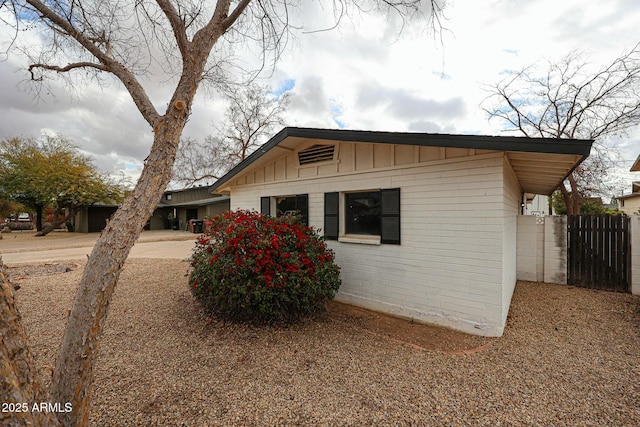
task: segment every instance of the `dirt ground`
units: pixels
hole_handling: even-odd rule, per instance
[[[327,304],[327,313],[323,315],[331,319],[359,329],[364,333],[376,335],[383,339],[389,339],[399,344],[423,350],[440,351],[455,354],[467,354],[483,350],[492,342],[491,338],[476,336],[452,330],[447,328],[424,324],[345,304],[330,300]],[[8,273],[13,282],[19,286],[22,280],[54,274],[61,274],[75,270],[84,266],[79,262],[66,262],[62,261],[28,265],[17,265],[8,267]]]
[[[390,339],[400,344],[426,350],[434,350],[455,353],[460,352],[464,353],[482,350],[491,343],[491,339],[467,334],[441,327],[423,324],[332,301],[327,304],[327,316],[334,320],[339,321],[358,328],[365,333],[378,335],[382,338]],[[35,231],[25,230],[3,234],[4,245],[0,242],[0,249],[9,245],[19,247],[20,244],[53,244],[71,242],[86,235],[57,230],[44,237],[35,237]],[[60,261],[29,265],[18,265],[9,267],[9,274],[19,286],[20,280],[39,276],[64,273],[82,267],[80,263]]]
[[[331,302],[325,317],[286,327],[253,327],[222,322],[208,317],[193,298],[185,276],[189,263],[181,259],[128,259],[111,305],[96,366],[90,426],[178,426],[346,425],[511,426],[623,426],[640,425],[640,410],[638,406],[640,367],[640,301],[637,296],[540,283],[518,282],[503,337],[483,338],[418,324]],[[84,266],[68,261],[9,269],[21,288],[15,294],[43,381],[55,364],[65,323]]]
[[[492,342],[491,338],[476,336],[452,330],[447,328],[424,324],[337,302],[332,301],[327,304],[328,316],[333,320],[342,321],[352,326],[356,326],[366,332],[388,338],[397,343],[424,350],[431,350],[455,353],[471,353],[483,350]]]

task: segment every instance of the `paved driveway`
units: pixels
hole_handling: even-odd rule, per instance
[[[27,263],[35,263],[64,260],[85,259],[91,252],[99,235],[98,233],[83,234],[79,233],[68,233],[70,235],[35,238],[37,237],[23,237],[19,239],[12,239],[11,235],[5,235],[0,242],[0,254],[4,263],[8,264]],[[162,258],[185,259],[189,257],[194,246],[197,235],[186,232],[167,230],[160,230],[156,231],[144,231],[130,252],[129,258]]]

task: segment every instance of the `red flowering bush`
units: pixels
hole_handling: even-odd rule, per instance
[[[198,240],[192,256],[189,284],[195,297],[209,310],[223,319],[264,323],[292,322],[324,308],[324,301],[333,298],[340,285],[339,267],[335,265],[333,252],[327,248],[323,239],[311,228],[299,223],[295,217],[288,216],[275,218],[263,216],[255,212],[239,210],[214,217],[210,226]]]

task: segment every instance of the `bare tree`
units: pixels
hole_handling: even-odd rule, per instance
[[[89,401],[95,361],[110,302],[126,258],[170,180],[172,167],[183,129],[189,117],[196,92],[203,81],[217,76],[229,60],[237,44],[245,45],[251,41],[260,43],[265,65],[269,57],[276,60],[284,47],[291,29],[289,17],[302,1],[254,1],[250,0],[206,2],[201,0],[109,1],[74,0],[2,0],[3,16],[12,15],[14,29],[20,30],[26,25],[37,28],[40,37],[49,42],[37,53],[34,46],[26,48],[30,58],[29,72],[34,83],[44,83],[52,76],[68,79],[69,83],[78,83],[78,78],[86,78],[93,82],[109,83],[111,76],[127,90],[138,109],[153,131],[153,143],[137,184],[107,225],[88,259],[67,323],[50,390],[50,401],[73,404],[73,412],[59,412],[57,418],[63,425],[87,425],[89,417]],[[404,17],[414,16],[429,6],[429,13],[440,10],[440,0],[410,0],[400,1],[372,0],[333,0],[336,10],[344,10],[347,5],[368,13],[374,9]],[[164,112],[158,111],[143,85],[153,79],[175,85]],[[8,346],[20,338],[19,334],[3,335],[3,345]],[[0,390],[0,400],[8,402],[14,394],[3,386]],[[23,31],[15,31],[16,38],[22,36]],[[51,425],[47,420],[40,423]]]
[[[625,134],[628,130],[640,123],[640,43],[632,49],[614,60],[608,65],[593,71],[587,59],[581,54],[573,52],[557,63],[547,61],[543,70],[540,66],[532,66],[511,74],[505,79],[489,88],[490,95],[485,102],[484,109],[491,118],[497,118],[506,123],[507,129],[517,131],[528,137],[567,138],[594,139],[592,155],[569,176],[565,183],[559,186],[569,214],[578,214],[583,199],[599,190],[604,177],[612,167],[612,156],[616,154],[610,143],[611,137]]]
[[[269,88],[253,83],[243,87],[229,86],[223,92],[229,101],[223,123],[216,126],[214,134],[209,136],[202,142],[189,138],[182,139],[179,148],[173,170],[173,181],[188,187],[200,182],[208,182],[217,179],[237,164],[264,142],[277,127],[285,126],[282,115],[289,103],[289,93],[274,94]]]

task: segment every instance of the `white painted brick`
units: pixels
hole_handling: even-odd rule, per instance
[[[510,176],[503,178],[502,173],[505,163],[501,156],[485,157],[479,160],[467,159],[458,163],[449,162],[445,164],[326,177],[288,182],[265,183],[234,187],[231,196],[231,206],[260,210],[260,196],[274,196],[309,193],[309,220],[312,227],[323,228],[324,192],[401,187],[402,245],[361,245],[331,241],[327,244],[335,251],[337,263],[342,267],[343,284],[338,299],[367,307],[482,334],[497,335],[501,333],[516,273],[515,253],[516,243],[515,237],[518,190]]]

